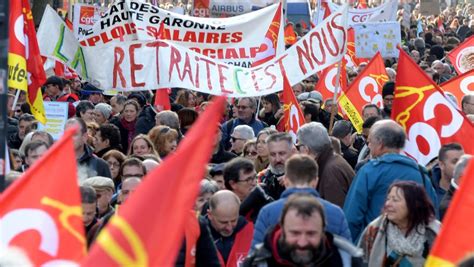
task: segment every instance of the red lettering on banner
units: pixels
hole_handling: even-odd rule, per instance
[[[219,43],[219,33],[208,33],[206,37],[206,43]]]
[[[222,33],[221,37],[220,41],[221,39],[220,43],[228,43],[230,42],[229,38],[230,40],[230,33],[228,32],[224,32],[226,33]]]
[[[183,40],[185,42],[196,42],[196,33],[191,31],[186,31]]]
[[[286,54],[282,56],[276,60],[276,62],[278,65],[280,69],[281,76],[287,77],[286,71],[283,64],[283,59],[287,57],[289,55],[287,54]]]
[[[319,65],[323,65],[326,61],[326,54],[321,37],[319,33],[318,32],[314,32],[310,35],[309,39],[310,41],[311,53],[313,60]],[[320,60],[319,61],[314,52],[316,51],[320,51],[321,53],[322,59]],[[318,39],[319,49],[315,48],[313,41],[316,37]]]
[[[193,76],[192,73],[192,69],[190,63],[190,59],[188,54],[186,51],[185,57],[185,61],[183,69],[183,74],[180,78],[182,82],[187,74],[189,77],[189,79],[193,85],[194,86]]]
[[[233,93],[233,91],[228,91],[230,90],[225,89],[224,83],[227,79],[224,74],[223,71],[224,69],[228,69],[229,67],[227,65],[219,64],[217,66],[218,68],[219,82],[222,94],[223,93]]]
[[[210,70],[210,65],[214,65],[215,66],[217,64],[212,61],[205,58],[200,58],[200,60],[205,62],[206,64],[206,74],[208,85],[209,90],[213,90],[211,78],[210,75],[211,71]]]
[[[269,68],[275,66],[273,65],[267,65],[269,66],[265,67],[264,71],[265,75],[271,77],[272,81],[272,83],[265,89],[269,89],[271,88],[275,85],[277,76],[275,75],[270,72],[268,72],[268,70]]]
[[[113,88],[117,88],[117,75],[119,76],[121,84],[121,87],[125,88],[126,87],[126,83],[125,76],[124,78],[122,67],[121,69],[120,64],[122,64],[124,57],[124,53],[123,49],[119,47],[115,47],[114,52],[114,57],[113,76]]]
[[[342,39],[344,42],[341,46],[339,50],[339,53],[341,53],[345,50],[344,49],[346,46],[347,39],[346,38],[346,33],[345,29],[342,25],[338,25],[335,20],[337,17],[342,15],[343,14],[338,14],[334,16],[331,21],[331,33],[332,33],[332,29],[336,29],[341,31],[343,35],[343,37]],[[336,47],[338,47],[338,40],[332,35],[331,36],[333,41]]]
[[[143,47],[141,43],[136,43],[138,44],[134,44],[130,45],[129,49],[130,57],[130,61],[131,79],[131,83],[132,87],[143,87],[145,86],[145,82],[143,82],[137,83],[136,81],[135,72],[140,70],[143,69],[143,64],[136,64],[135,61],[135,49]]]
[[[298,57],[298,62],[301,70],[305,75],[307,72],[307,70],[302,58],[303,56],[310,65],[310,68],[313,69],[314,67],[314,65],[312,59],[310,55],[310,48],[306,39],[302,42],[303,47],[304,45],[304,51],[303,49],[300,45],[296,46],[296,50]]]
[[[197,56],[195,56],[195,60],[197,64],[196,65],[195,82],[195,87],[199,88],[200,86],[199,73],[200,75],[199,68],[199,57]]]
[[[260,90],[257,79],[255,78],[257,77],[256,72],[262,69],[260,68],[262,67],[258,67],[256,68],[251,70],[251,77],[253,81],[255,89],[257,90],[255,91],[259,91]]]
[[[117,26],[119,27],[115,27],[111,30],[111,34],[112,38],[117,39],[123,40],[124,39],[123,36],[125,35],[125,31],[123,27],[121,26]]]
[[[259,47],[250,47],[250,56],[252,59],[256,57],[256,56],[259,51]]]
[[[102,39],[102,43],[104,43],[104,44],[109,42],[113,40],[109,38],[106,32],[102,32],[100,35],[100,39],[98,40]]]
[[[153,47],[157,49],[155,49],[156,61],[156,67],[157,69],[156,74],[157,82],[159,85],[160,81],[160,76],[159,59],[159,48],[162,47],[167,47],[169,46],[167,43],[159,41],[155,42],[146,43],[147,48],[148,47]]]
[[[90,38],[87,41],[88,45],[91,46],[95,46],[95,45],[99,40],[100,42],[100,36],[94,36]]]
[[[234,49],[227,49],[226,51],[225,58],[228,59],[238,59],[239,57],[239,55],[238,55],[236,50]]]
[[[231,36],[232,36],[232,37],[231,41],[237,43],[242,41],[242,32],[233,32]]]
[[[170,59],[169,74],[169,81],[171,81],[173,69],[176,67],[176,71],[177,71],[179,77],[181,76],[179,66],[178,64],[181,60],[181,55],[179,50],[172,46],[170,47],[171,51]]]

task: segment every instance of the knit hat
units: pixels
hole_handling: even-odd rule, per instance
[[[50,76],[46,81],[44,84],[44,86],[46,86],[50,84],[53,85],[58,85],[61,90],[62,90],[64,86],[62,78],[61,78],[57,76]]]
[[[337,138],[342,138],[352,133],[352,125],[349,121],[345,120],[338,120],[340,121],[336,121],[333,128],[332,135]]]
[[[384,85],[382,91],[382,97],[384,98],[389,95],[394,95],[395,85],[395,83],[391,81],[384,83]]]
[[[103,116],[107,119],[110,118],[110,117],[112,113],[112,108],[109,104],[103,103],[99,103],[95,106],[95,110],[101,112]]]

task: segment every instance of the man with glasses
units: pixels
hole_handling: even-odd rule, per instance
[[[230,139],[232,147],[231,148],[231,152],[237,155],[242,155],[245,143],[249,140],[253,139],[255,136],[253,130],[250,126],[246,125],[237,125],[239,126],[235,127],[231,135],[231,139]]]
[[[221,143],[227,151],[231,146],[230,142],[231,134],[235,128],[239,125],[246,125],[250,126],[253,130],[256,136],[263,128],[267,127],[266,123],[256,119],[257,102],[255,98],[248,97],[244,97],[239,99],[237,106],[237,118],[229,120],[222,125],[222,139]]]
[[[391,117],[392,105],[394,97],[395,83],[392,81],[388,81],[390,82],[385,83],[382,90],[383,104],[383,108],[382,112],[383,118],[389,118]]]
[[[464,95],[461,102],[462,110],[466,115],[469,115],[474,114],[474,94],[472,93]]]

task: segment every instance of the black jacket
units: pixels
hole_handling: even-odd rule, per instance
[[[274,174],[269,168],[266,169],[259,174],[259,179],[261,183],[265,184],[264,188],[266,193],[272,197],[274,199],[279,199],[281,195],[281,194],[285,189],[285,187],[281,185],[277,178],[279,178],[283,176],[283,174],[279,175]]]
[[[231,152],[229,152],[224,150],[222,145],[220,143],[219,145],[219,149],[217,153],[212,155],[212,157],[210,163],[216,164],[225,163],[238,156]]]
[[[448,190],[442,199],[441,199],[439,207],[440,220],[442,221],[447,210],[454,195],[456,191],[456,190],[451,184]]]
[[[215,247],[214,242],[211,236],[207,221],[208,220],[201,216],[199,218],[200,231],[200,235],[197,241],[196,246],[196,267],[220,267],[220,263],[217,254],[216,245]],[[177,258],[175,265],[177,267],[185,267],[186,243],[185,239],[183,239],[183,244],[180,249]]]
[[[348,146],[341,142],[341,150],[343,158],[347,161],[354,170],[357,163],[358,157],[358,151],[353,148]]]
[[[9,136],[8,139],[8,147],[12,149],[19,149],[21,145],[23,140],[20,140],[19,136],[18,131],[14,134]]]
[[[260,210],[267,204],[275,200],[265,192],[265,185],[259,185],[254,188],[246,198],[241,203],[239,211],[240,215],[245,217],[246,219],[255,223],[258,216]]]
[[[148,134],[149,131],[156,125],[155,118],[156,113],[150,105],[145,105],[147,106],[144,106],[138,117],[136,125],[136,134]]]
[[[100,176],[112,178],[112,177],[108,164],[102,159],[94,155],[92,149],[90,148],[86,145],[84,145],[85,149],[84,148],[84,153],[78,161],[79,167],[80,168],[85,168],[86,173],[87,177]]]

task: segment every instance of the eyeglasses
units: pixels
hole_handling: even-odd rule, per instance
[[[107,162],[108,166],[110,167],[119,168],[120,167],[120,163],[116,162]]]
[[[239,138],[231,136],[231,141],[234,142],[237,140],[245,140],[247,139]]]
[[[256,181],[256,176],[251,176],[253,177],[250,177],[246,179],[242,180],[238,180],[237,182],[243,182],[249,184],[255,181]]]
[[[242,109],[243,110],[249,108],[249,106],[243,106],[239,105],[235,107],[238,109]]]
[[[255,151],[245,151],[244,154],[246,156],[250,155],[251,156],[255,156],[259,154]]]

